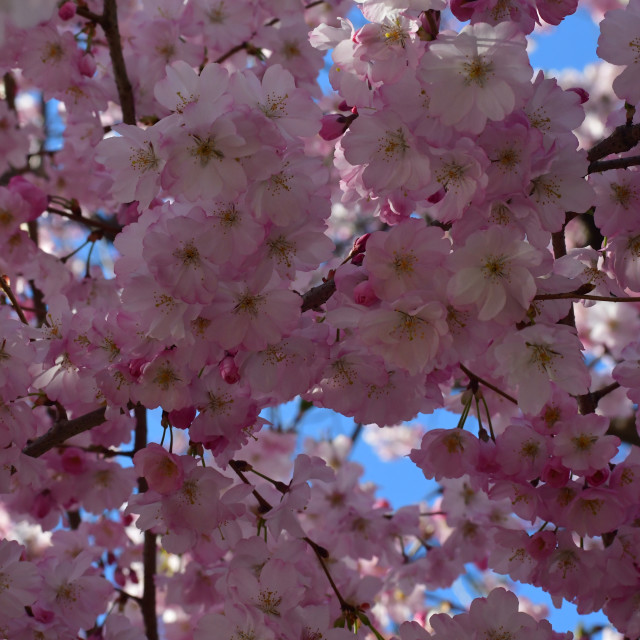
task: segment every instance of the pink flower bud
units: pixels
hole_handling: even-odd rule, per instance
[[[574,87],[567,89],[567,91],[571,91],[577,93],[580,98],[580,103],[582,104],[586,103],[589,99],[590,97],[589,93],[584,89],[580,87]]]
[[[586,479],[590,486],[595,487],[602,485],[606,482],[610,475],[610,471],[608,467],[604,467],[587,476]]]
[[[362,253],[366,250],[366,246],[367,242],[371,235],[371,233],[367,233],[355,239],[351,253],[353,255]]]
[[[234,356],[226,355],[219,364],[219,371],[222,378],[227,384],[236,384],[240,379],[240,373],[233,357]]]
[[[348,117],[341,114],[329,114],[322,117],[321,124],[321,129],[319,133],[320,137],[328,141],[333,140],[341,136],[345,132],[349,125]]]
[[[19,194],[31,207],[31,212],[29,218],[31,220],[35,219],[47,209],[48,202],[46,193],[26,179],[22,176],[14,176],[9,182],[8,187],[11,191]]]
[[[355,265],[356,266],[361,266],[363,263],[364,259],[364,255],[365,254],[361,253],[356,255],[351,259],[351,263]]]
[[[91,78],[95,74],[97,67],[94,57],[90,55],[84,55],[80,58],[79,65],[79,69],[82,75]]]
[[[188,407],[180,409],[169,411],[169,420],[172,426],[181,429],[187,429],[191,424],[195,418],[196,414],[196,410],[195,407]]]
[[[556,546],[556,537],[554,533],[550,531],[539,531],[532,536],[526,549],[533,558],[539,561],[547,557],[552,553]]]
[[[542,472],[541,479],[547,484],[555,488],[560,488],[565,486],[569,480],[571,473],[569,469],[563,466],[558,460],[546,465]]]
[[[76,14],[76,3],[68,1],[61,5],[58,11],[58,15],[61,20],[67,21],[73,18]]]
[[[354,289],[353,292],[354,301],[358,304],[368,307],[379,301],[379,299],[374,292],[373,288],[368,280],[365,280],[357,285]]]

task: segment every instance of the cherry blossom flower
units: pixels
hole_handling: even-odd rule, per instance
[[[449,266],[455,272],[447,287],[447,293],[452,303],[456,305],[475,304],[479,309],[478,318],[482,321],[493,319],[506,323],[521,319],[536,293],[536,285],[531,271],[542,262],[542,254],[529,244],[521,240],[499,227],[494,226],[489,229],[471,236],[463,248],[460,248],[449,257]]]
[[[561,325],[549,325],[537,324],[506,336],[496,348],[495,353],[499,363],[498,369],[518,390],[518,404],[525,413],[537,414],[551,396],[551,381],[555,382],[559,387],[572,394],[588,393],[590,376],[581,354],[581,343],[569,327]]]
[[[352,165],[365,165],[362,177],[364,186],[379,193],[399,187],[410,189],[419,189],[427,186],[431,177],[429,157],[426,144],[415,137],[400,117],[390,110],[382,110],[373,115],[362,115],[354,121],[340,141],[344,151],[344,158]]]
[[[24,614],[24,607],[33,604],[37,597],[41,581],[39,573],[35,565],[27,561],[21,561],[20,556],[25,548],[14,541],[3,539],[0,544],[0,623],[5,624],[8,618],[14,618]]]
[[[443,124],[470,133],[480,133],[488,120],[501,121],[516,108],[518,100],[527,95],[532,72],[528,62],[524,36],[511,24],[505,22],[493,27],[484,23],[467,26],[458,34],[440,34],[436,42],[431,45],[420,61],[424,79],[432,86],[430,109],[432,114],[438,116]]]

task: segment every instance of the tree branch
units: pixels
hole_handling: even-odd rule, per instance
[[[127,72],[123,54],[121,40],[119,31],[116,0],[104,0],[104,6],[101,24],[107,40],[117,88],[123,115],[123,123],[131,125],[136,125],[135,107],[132,87]]]
[[[56,423],[47,433],[26,445],[23,451],[24,454],[35,458],[39,457],[48,451],[63,443],[70,438],[74,436],[89,430],[105,422],[105,408],[101,408],[71,420],[64,420]]]
[[[625,124],[617,127],[612,134],[595,145],[587,154],[587,158],[591,164],[605,157],[612,154],[625,152],[630,150],[640,142],[640,124],[631,125]]]
[[[20,320],[23,324],[28,325],[28,322],[24,314],[23,310],[15,296],[5,276],[0,275],[0,287],[9,300]]]
[[[640,297],[626,297],[604,296],[587,294],[583,294],[572,292],[567,293],[547,294],[539,294],[534,297],[534,300],[539,300],[543,301],[545,300],[568,299],[578,299],[613,302],[640,302]]]
[[[490,389],[499,395],[511,402],[517,405],[517,400],[512,396],[503,391],[491,383],[478,376],[472,372],[465,366],[461,363],[458,364],[460,368],[467,376],[470,380],[474,380],[486,387]]]
[[[591,163],[588,168],[588,174],[602,172],[609,170],[624,168],[640,165],[640,156],[633,156],[631,157],[617,158],[609,160],[604,160]]]
[[[141,608],[147,640],[159,640],[156,610],[156,595],[155,578],[157,567],[157,535],[146,529],[144,533],[143,554],[143,593],[139,603]],[[134,453],[145,448],[147,444],[147,415],[146,408],[139,404],[134,409],[136,424],[134,438]],[[138,478],[138,487],[140,494],[149,489],[145,478]]]
[[[320,285],[314,287],[302,295],[302,301],[301,310],[303,313],[310,310],[320,310],[321,305],[328,301],[336,290],[335,282],[332,277]]]

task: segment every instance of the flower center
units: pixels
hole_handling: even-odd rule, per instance
[[[489,61],[483,60],[481,56],[474,56],[472,60],[463,64],[463,68],[466,76],[464,84],[468,86],[474,84],[482,88],[483,88],[491,75],[493,75],[493,64]]]

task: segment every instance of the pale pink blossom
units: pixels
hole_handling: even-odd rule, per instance
[[[467,26],[458,34],[441,33],[421,59],[421,68],[424,80],[432,87],[430,107],[430,112],[439,118],[444,125],[452,126],[459,130],[477,134],[481,132],[488,120],[500,121],[513,111],[522,97],[527,95],[532,72],[526,53],[525,37],[511,23],[503,22],[494,27],[484,23]]]

